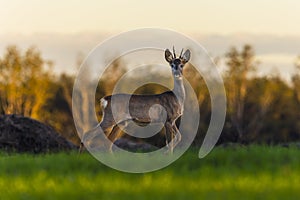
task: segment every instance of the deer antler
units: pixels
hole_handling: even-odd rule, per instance
[[[174,46],[173,45],[173,50],[174,58],[176,58],[176,55]]]
[[[182,58],[182,54],[184,49],[182,48],[179,58]]]

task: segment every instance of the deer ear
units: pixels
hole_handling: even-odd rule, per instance
[[[184,63],[187,63],[190,59],[190,54],[191,54],[189,49],[187,49],[184,53],[182,57]]]
[[[173,59],[173,56],[169,49],[166,49],[165,52],[165,57],[166,61],[170,63]]]

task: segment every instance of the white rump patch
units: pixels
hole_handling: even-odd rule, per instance
[[[108,103],[108,101],[103,98],[101,98],[100,103],[102,108],[106,108]]]

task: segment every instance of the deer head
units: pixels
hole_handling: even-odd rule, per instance
[[[173,55],[169,49],[166,49],[165,52],[165,58],[166,60],[170,65],[172,69],[172,72],[175,78],[182,78],[182,71],[185,64],[189,61],[190,57],[190,51],[188,48],[183,54],[183,49],[182,49],[179,57],[177,59],[174,47],[173,48]]]

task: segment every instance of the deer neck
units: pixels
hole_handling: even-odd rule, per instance
[[[173,92],[176,96],[180,104],[183,105],[185,98],[185,91],[183,82],[183,78],[175,78],[174,76],[174,85]]]

